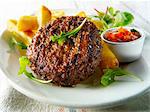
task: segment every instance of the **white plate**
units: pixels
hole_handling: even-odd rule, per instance
[[[129,70],[134,73],[144,81],[141,82],[127,77],[123,77],[118,81],[115,82],[109,86],[104,88],[105,87],[91,87],[84,85],[78,85],[77,87],[73,88],[66,88],[53,86],[45,84],[41,84],[36,82],[34,82],[24,76],[17,76],[17,74],[19,67],[18,59],[19,57],[15,54],[11,53],[11,54],[7,52],[9,48],[7,44],[1,39],[0,42],[0,67],[3,73],[7,78],[11,85],[16,89],[25,95],[32,98],[43,102],[47,102],[52,104],[65,106],[72,107],[95,107],[97,106],[101,108],[104,108],[112,106],[121,104],[130,99],[134,98],[149,89],[150,85],[150,61],[149,63],[150,57],[150,36],[149,34],[147,38],[146,38],[143,50],[143,54],[141,58],[139,60],[129,64],[125,67]]]

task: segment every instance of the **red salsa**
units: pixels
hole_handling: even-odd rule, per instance
[[[135,29],[131,29],[129,30],[125,28],[122,28],[121,26],[121,28],[114,30],[106,32],[106,34],[104,36],[105,39],[113,42],[128,42],[133,41],[141,37],[140,33],[136,30]]]

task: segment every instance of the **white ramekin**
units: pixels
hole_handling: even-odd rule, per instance
[[[106,42],[109,47],[116,56],[118,58],[119,62],[131,62],[137,60],[139,58],[140,58],[142,51],[143,46],[145,38],[145,34],[144,34],[143,30],[140,29],[135,27],[122,27],[127,29],[129,29],[127,30],[133,29],[137,30],[140,33],[141,37],[136,40],[128,42],[113,42],[105,39],[104,36],[106,32],[115,30],[121,27],[115,27],[117,28],[112,28],[107,30],[101,34],[101,37],[104,42]]]

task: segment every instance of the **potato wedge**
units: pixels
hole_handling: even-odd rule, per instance
[[[13,31],[17,30],[17,20],[16,20],[11,19],[7,21],[7,28],[9,31]]]
[[[83,11],[81,11],[77,13],[76,16],[85,17],[87,16],[85,12]]]
[[[103,69],[110,68],[115,68],[119,67],[119,62],[115,55],[113,53],[108,47],[106,43],[102,41],[102,48],[103,46],[102,51],[102,58],[100,63],[100,67]]]
[[[18,21],[17,26],[18,30],[21,31],[28,31],[37,30],[39,25],[38,24],[37,17],[35,16],[21,16]]]
[[[65,12],[62,10],[52,10],[52,20],[54,20],[65,15]]]
[[[45,6],[41,6],[41,7],[38,13],[37,14],[37,15],[39,26],[43,26],[47,24],[47,23],[51,21],[52,15],[51,11],[46,7]]]
[[[103,27],[103,23],[99,20],[91,20],[91,22],[93,22],[100,31]]]
[[[10,48],[9,51],[14,51],[16,49],[18,52],[14,52],[18,54],[19,53],[20,56],[26,55],[26,50],[25,49],[21,49],[21,47],[17,46],[14,45],[14,41],[13,40],[16,40],[18,42],[22,42],[22,40],[20,40],[21,38],[17,36],[12,32],[8,30],[6,30],[2,33],[1,37],[6,43],[7,41],[7,45],[8,44]],[[14,38],[15,39],[13,39],[13,38]]]
[[[24,31],[19,31],[17,28],[17,21],[15,20],[8,20],[7,25],[7,30],[11,32],[15,35],[16,35],[16,38],[17,36],[19,40],[20,40],[27,45],[29,45],[30,41],[31,42],[33,35],[34,37],[35,32],[33,31],[28,31],[22,32]]]

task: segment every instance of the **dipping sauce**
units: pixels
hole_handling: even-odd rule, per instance
[[[133,41],[141,37],[140,33],[134,29],[131,29],[129,30],[125,28],[121,27],[120,28],[113,30],[111,30],[107,32],[106,33],[104,36],[105,39],[113,42],[128,42]]]

